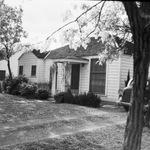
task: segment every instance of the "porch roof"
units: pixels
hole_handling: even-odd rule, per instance
[[[84,58],[73,56],[68,56],[64,58],[54,59],[52,59],[54,63],[55,61],[56,63],[59,62],[64,62],[77,63],[88,63],[89,61],[89,60]]]

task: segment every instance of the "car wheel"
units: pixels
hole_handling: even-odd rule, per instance
[[[127,113],[129,110],[129,106],[123,105],[124,108]]]

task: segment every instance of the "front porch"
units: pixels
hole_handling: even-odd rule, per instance
[[[70,88],[73,94],[79,94],[80,77],[80,73],[81,67],[85,65],[86,64],[88,64],[89,60],[87,59],[82,58],[78,57],[69,57],[68,55],[68,57],[61,59],[53,59],[53,61],[56,66],[56,70],[54,78],[55,82],[54,86],[54,94],[58,92],[62,92],[67,91],[68,88]]]

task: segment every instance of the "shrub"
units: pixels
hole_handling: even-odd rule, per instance
[[[7,76],[5,80],[3,82],[3,87],[4,91],[5,91],[10,94],[17,95],[21,94],[20,93],[19,91],[20,89],[20,84],[24,83],[28,83],[28,78],[24,76],[21,76],[13,77],[12,83],[9,76]]]
[[[78,105],[87,106],[88,106],[87,102],[88,104],[88,98],[86,93],[82,93],[84,94],[80,94],[76,96],[76,100]]]
[[[71,89],[68,89],[66,93],[64,95],[64,103],[76,104],[76,100],[74,95],[72,94]]]
[[[46,90],[42,89],[38,89],[35,94],[36,94],[36,98],[39,99],[45,100],[49,98],[49,92]]]
[[[56,94],[55,93],[54,98],[57,103],[64,103],[64,100],[66,92],[61,92]]]
[[[98,95],[95,94],[90,92],[90,93],[87,94],[89,99],[88,100],[88,106],[95,107],[95,108],[100,107],[101,99]]]
[[[80,105],[85,106],[97,108],[100,107],[101,99],[100,97],[95,94],[90,92],[86,93],[78,94],[80,95],[75,95],[75,96],[72,94],[70,89],[68,89],[67,92],[61,92],[55,95],[54,97],[56,102],[59,103],[67,103]]]
[[[7,76],[6,77],[2,84],[3,90],[6,91],[8,85],[9,87],[10,84],[10,78],[11,77]]]
[[[35,98],[35,93],[37,89],[37,86],[35,84],[31,83],[22,83],[20,86],[20,95],[25,97],[28,98]]]
[[[86,93],[80,94],[77,96],[76,97],[77,101],[76,99],[78,105],[86,106],[91,107],[97,108],[100,107],[101,100],[100,97],[95,94],[91,92]]]

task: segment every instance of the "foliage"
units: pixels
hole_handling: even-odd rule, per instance
[[[73,95],[70,89],[68,89],[67,92],[61,92],[55,95],[54,97],[56,102],[59,103],[64,103],[75,104],[83,106],[93,107],[96,108],[100,107],[101,99],[100,97],[95,94],[90,92],[86,93],[84,93],[77,95]]]
[[[7,4],[3,4],[5,3],[1,4],[0,15],[1,13],[1,26],[0,35],[1,43],[5,49],[5,45],[8,49],[8,52],[7,57],[9,57],[14,53],[13,49],[12,49],[15,43],[20,42],[20,38],[22,37],[26,37],[26,33],[23,29],[22,24],[22,16],[23,10],[20,8],[14,8],[6,5]],[[5,50],[6,52],[6,49]]]
[[[22,23],[22,18],[23,10],[20,8],[14,8],[9,6],[4,3],[4,1],[1,1],[0,4],[0,16],[1,20],[0,21],[1,25],[0,32],[0,51],[3,51],[3,56],[8,62],[8,68],[11,81],[12,79],[12,75],[10,66],[9,62],[10,64],[9,60],[12,55],[20,49],[21,44],[17,44],[19,43],[21,38],[27,36],[26,32],[23,30]]]
[[[3,82],[3,88],[5,92],[6,90],[9,94],[18,95],[20,94],[20,84],[24,83],[28,83],[28,78],[24,76],[19,76],[15,77],[14,76],[12,81],[10,80],[10,76],[7,76],[5,80]],[[7,90],[8,88],[8,92]]]
[[[64,103],[64,99],[66,92],[60,92],[56,94],[55,93],[54,98],[57,103]]]
[[[5,80],[4,79],[2,86],[3,84],[3,87],[4,91],[10,94],[15,95],[19,95],[23,96],[27,98],[34,98],[41,99],[45,99],[49,98],[50,94],[46,89],[38,89],[36,84],[32,83],[29,83],[29,82],[28,78],[23,75],[15,77],[14,76],[12,81],[10,80],[10,76],[7,76]]]
[[[80,95],[76,96],[77,102],[77,104],[84,106],[87,106],[96,108],[100,107],[101,100],[100,97],[95,94],[91,92],[87,92],[89,93],[78,94]]]
[[[37,89],[37,86],[33,83],[22,83],[20,89],[20,95],[25,97],[28,98],[35,98],[35,93]]]
[[[52,87],[52,81],[54,76],[54,72],[55,73],[57,69],[57,65],[55,64],[54,64],[50,66],[50,74],[49,78],[50,76],[49,81],[49,86],[51,90]]]
[[[49,98],[50,96],[48,91],[43,89],[38,89],[35,93],[37,99],[45,100]]]
[[[72,93],[70,87],[65,94],[64,97],[64,103],[76,104],[76,99]]]
[[[125,43],[125,41],[131,41],[131,32],[129,22],[124,8],[122,3],[120,2],[110,1],[108,2],[104,1],[100,1],[91,7],[85,4],[84,4],[80,7],[74,7],[75,11],[82,11],[82,12],[74,21],[70,21],[70,24],[72,24],[72,26],[70,25],[67,29],[65,29],[63,33],[63,37],[65,41],[69,41],[70,47],[76,49],[81,46],[85,48],[86,50],[87,45],[90,41],[90,37],[95,37],[95,39],[102,38],[100,39],[105,45],[105,49],[99,55],[100,61],[102,62],[108,60],[106,59],[110,59],[112,60],[118,58],[119,55],[121,50],[123,51],[123,46]],[[69,12],[70,14],[70,18],[66,17],[65,21],[71,19],[73,15],[72,11],[68,11],[67,16]],[[116,38],[116,37],[118,37],[123,40],[119,44]]]

